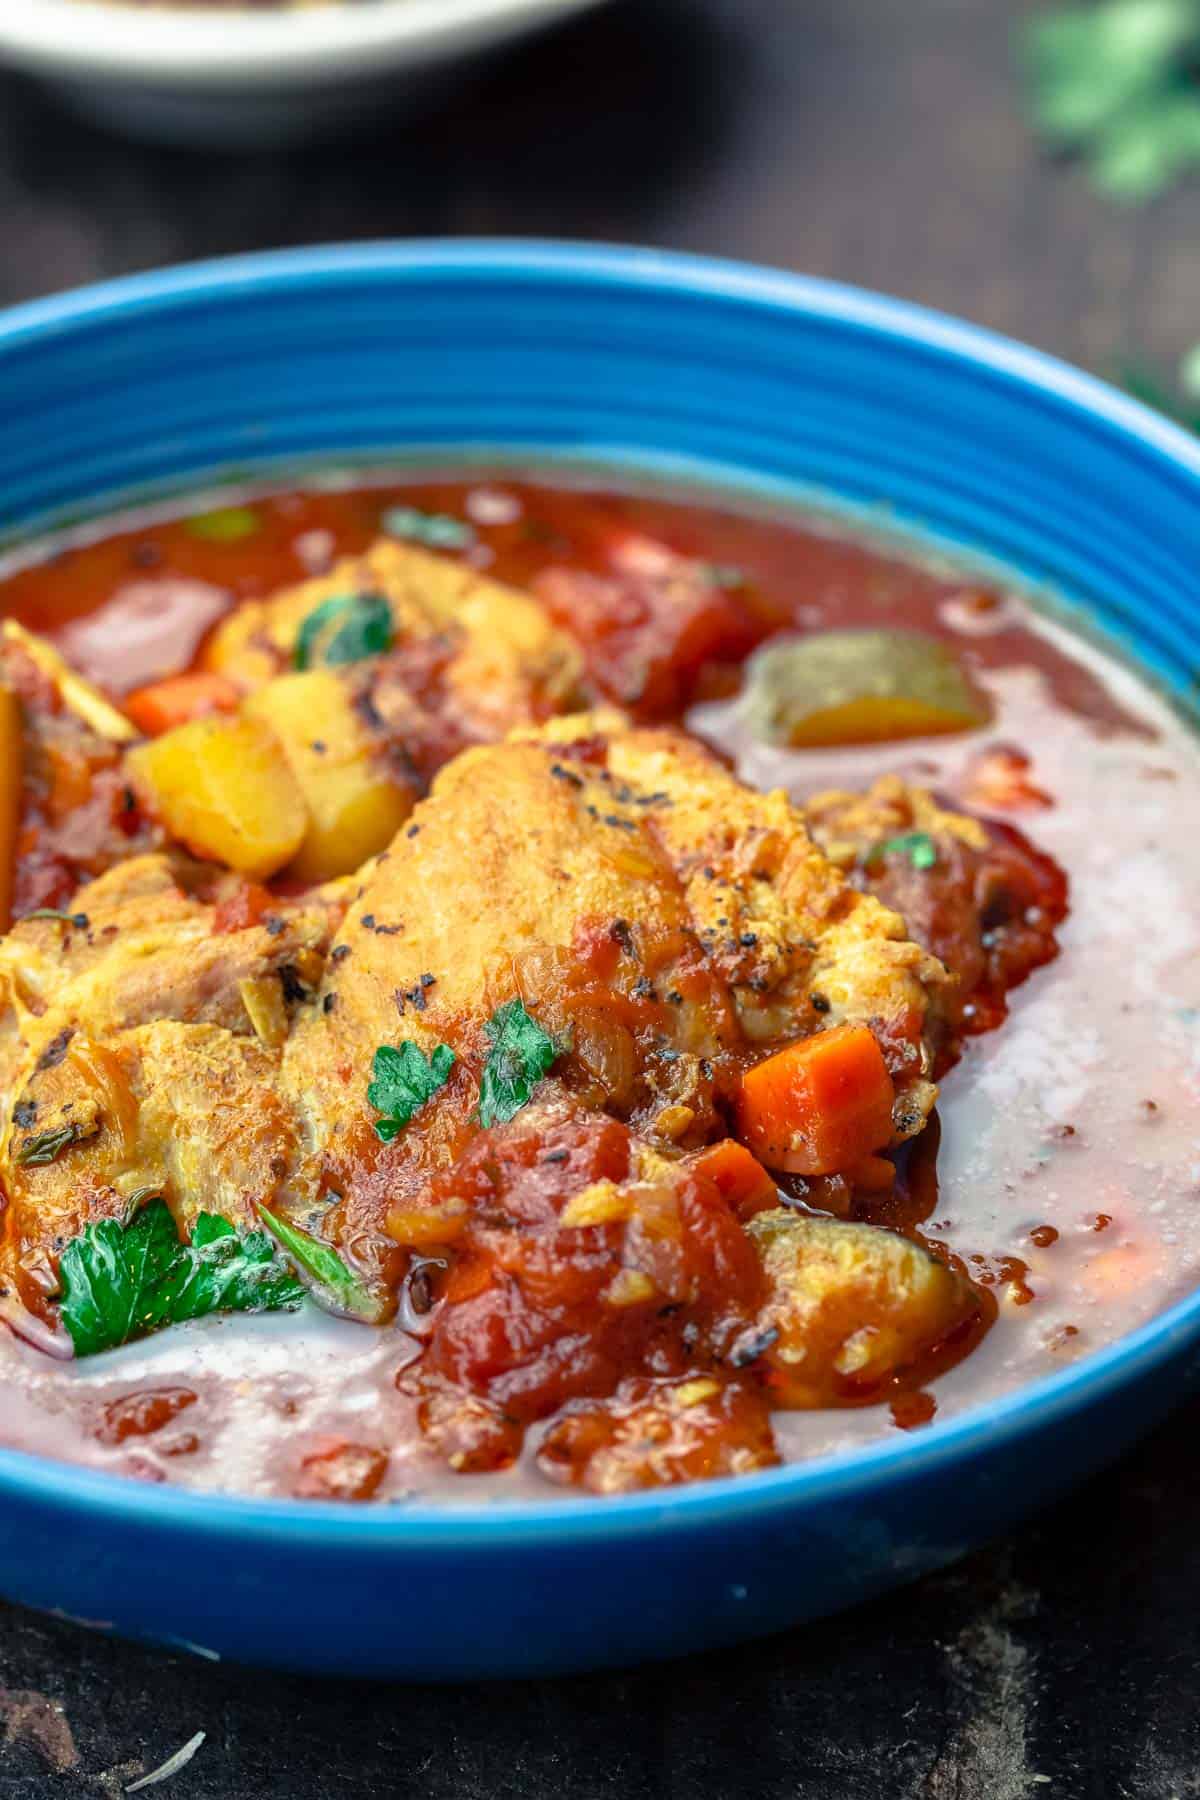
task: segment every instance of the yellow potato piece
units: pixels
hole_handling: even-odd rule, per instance
[[[353,872],[390,842],[407,818],[416,797],[413,789],[389,770],[353,706],[343,678],[331,669],[282,676],[264,685],[244,703],[244,716],[264,721],[279,739],[304,800],[308,816],[306,832],[289,871],[304,881],[319,882]]]
[[[130,751],[126,763],[134,779],[145,785],[167,830],[199,857],[221,863],[253,879],[264,880],[288,864],[303,843],[308,823],[304,800],[280,742],[260,719],[216,717],[192,721]]]
[[[868,1224],[812,1217],[781,1209],[756,1215],[746,1226],[761,1256],[772,1293],[761,1322],[779,1334],[764,1357],[772,1371],[772,1395],[782,1406],[800,1409],[817,1408],[868,1397],[892,1375],[918,1361],[979,1311],[978,1297],[967,1282],[910,1240]]]
[[[915,632],[853,630],[821,632],[768,644],[748,665],[745,711],[752,730],[764,741],[796,747],[815,747],[894,740],[962,731],[986,722],[987,711],[947,646],[937,639]]]

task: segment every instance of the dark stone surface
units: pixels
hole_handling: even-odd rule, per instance
[[[353,146],[257,160],[133,150],[70,121],[31,87],[0,77],[0,302],[174,260],[280,244],[415,233],[534,233],[634,240],[744,256],[877,286],[975,318],[1103,371],[1136,354],[1168,363],[1200,334],[1194,186],[1132,215],[1091,196],[1076,172],[1041,161],[1022,125],[1009,48],[1019,8],[982,0],[620,0],[609,9],[491,69],[441,114]],[[437,1800],[726,1800],[1026,1800],[1185,1800],[1200,1793],[1196,1407],[1188,1409],[1122,1465],[1034,1524],[948,1572],[852,1615],[741,1651],[623,1676],[438,1690],[288,1680],[124,1647],[58,1622],[0,1609],[0,1800],[112,1796],[203,1728],[208,1739],[187,1769],[154,1793],[182,1800],[383,1800],[412,1795]]]

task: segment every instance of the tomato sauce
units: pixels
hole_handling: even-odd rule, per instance
[[[16,558],[0,573],[0,611],[54,640],[73,665],[114,697],[199,665],[212,627],[239,604],[311,577],[374,542],[395,510],[457,525],[439,548],[533,594],[583,642],[595,687],[643,720],[683,719],[758,788],[784,787],[798,800],[895,772],[978,814],[988,841],[937,887],[900,856],[877,874],[879,891],[947,962],[962,964],[970,998],[945,1049],[940,1121],[897,1155],[897,1181],[876,1196],[817,1182],[806,1190],[809,1205],[907,1231],[971,1277],[985,1302],[972,1336],[869,1407],[765,1415],[761,1391],[738,1381],[700,1393],[682,1348],[691,1318],[684,1295],[723,1294],[733,1334],[754,1314],[757,1273],[700,1182],[690,1194],[692,1266],[675,1271],[681,1310],[662,1331],[634,1307],[611,1337],[586,1339],[619,1403],[597,1415],[595,1366],[561,1352],[574,1316],[582,1339],[596,1292],[614,1276],[602,1244],[586,1273],[565,1260],[523,1264],[546,1246],[511,1229],[550,1207],[555,1176],[535,1145],[480,1143],[452,1173],[488,1199],[451,1274],[435,1255],[411,1261],[397,1323],[380,1331],[317,1315],[209,1318],[74,1364],[53,1363],[16,1338],[0,1345],[6,1376],[0,1440],[152,1480],[357,1501],[435,1492],[448,1503],[557,1491],[561,1470],[582,1454],[615,1468],[654,1436],[690,1476],[765,1466],[774,1456],[803,1457],[933,1423],[1111,1341],[1193,1286],[1200,1263],[1200,963],[1195,902],[1200,856],[1189,821],[1200,765],[1196,740],[1141,678],[1005,584],[838,522],[717,500],[554,484],[495,472],[411,480],[388,475],[207,499],[186,513],[144,514]],[[950,736],[818,750],[767,745],[750,729],[740,671],[747,654],[776,635],[847,627],[928,632],[948,643],[991,710],[986,723]],[[626,1127],[610,1121],[564,1139],[562,1153],[618,1178],[628,1159]],[[73,866],[57,820],[44,818],[25,849],[30,868],[56,871],[65,898]],[[269,890],[250,886],[223,903],[222,929],[235,930],[270,908]],[[655,1329],[651,1375],[621,1382],[631,1336]],[[988,928],[974,943],[956,909],[970,885]],[[479,1401],[470,1420],[444,1399],[466,1379]],[[530,1376],[527,1349],[552,1312],[555,1326]],[[59,890],[42,874],[37,904],[58,904]],[[520,1391],[512,1386],[513,1344],[522,1345]],[[612,948],[580,945],[580,968]],[[547,1411],[571,1402],[569,1416],[546,1425]]]

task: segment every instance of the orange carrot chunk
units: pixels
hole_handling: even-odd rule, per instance
[[[776,1207],[779,1203],[778,1191],[772,1178],[746,1147],[732,1138],[727,1138],[704,1149],[696,1155],[691,1165],[695,1173],[711,1180],[723,1197],[740,1216],[747,1217],[765,1207]]]
[[[752,1068],[743,1076],[737,1101],[739,1136],[760,1161],[771,1168],[807,1175],[829,1174],[849,1169],[888,1143],[892,1136],[893,1085],[874,1034],[864,1025],[841,1025],[792,1044]]]
[[[225,677],[204,671],[197,671],[161,680],[143,687],[128,695],[124,701],[125,711],[144,736],[153,737],[203,716],[235,710],[240,700],[239,689]]]

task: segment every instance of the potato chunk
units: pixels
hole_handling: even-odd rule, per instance
[[[968,730],[987,721],[987,706],[973,690],[950,650],[939,640],[916,632],[848,630],[814,633],[802,638],[781,639],[760,650],[747,665],[746,716],[754,733],[766,742],[801,747],[888,741]]]
[[[782,1407],[809,1409],[875,1398],[890,1378],[927,1356],[979,1314],[979,1298],[965,1280],[908,1239],[870,1225],[807,1216],[781,1209],[756,1215],[745,1226],[760,1252],[771,1290],[761,1323],[779,1334],[765,1353],[773,1397]]]
[[[129,752],[126,764],[132,776],[146,786],[159,816],[170,833],[197,856],[223,864],[254,879],[267,879],[292,860],[305,838],[308,820],[303,798],[280,741],[262,720],[251,718],[212,717],[195,720]]]
[[[355,710],[344,679],[331,668],[280,677],[267,683],[245,702],[244,715],[264,721],[277,735],[309,812],[306,831],[290,871],[302,880],[316,883],[355,871],[369,858],[385,848],[408,816],[416,799],[415,788],[392,771]]]

